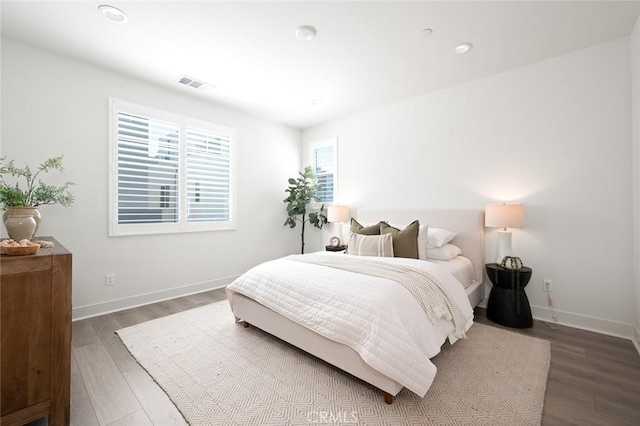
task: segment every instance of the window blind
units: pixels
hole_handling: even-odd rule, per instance
[[[230,136],[205,130],[188,128],[186,132],[187,172],[187,222],[216,221],[229,221],[232,217],[233,212],[230,203],[234,191],[232,179],[232,172],[231,168],[232,162],[231,141]]]
[[[149,118],[124,112],[117,112],[117,214],[119,224],[177,222],[179,205],[178,196],[179,144],[180,129],[178,124]]]
[[[334,182],[335,160],[334,150],[336,146],[330,145],[325,145],[313,149],[313,162],[314,170],[320,186],[320,190],[315,195],[324,203],[332,203],[334,200]]]
[[[237,224],[235,211],[236,190],[234,178],[235,168],[235,129],[206,121],[197,120],[167,112],[111,99],[110,185],[110,224],[109,230],[111,236],[206,231],[235,229]]]

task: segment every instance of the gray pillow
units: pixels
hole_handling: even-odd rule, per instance
[[[381,234],[392,234],[393,238],[393,247],[394,257],[400,257],[418,259],[419,257],[418,244],[419,226],[419,221],[417,220],[407,226],[404,230],[400,230],[389,225],[385,222],[381,222],[380,225]]]
[[[381,222],[375,225],[364,227],[353,218],[351,218],[351,225],[350,229],[351,233],[354,233],[362,235],[379,235],[381,234],[380,230],[380,226]]]

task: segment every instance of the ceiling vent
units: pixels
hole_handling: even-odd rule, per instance
[[[176,81],[180,84],[197,89],[203,91],[207,91],[214,90],[215,86],[205,82],[183,75]]]

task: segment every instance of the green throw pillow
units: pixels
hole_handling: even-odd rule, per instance
[[[381,222],[375,225],[364,227],[353,218],[351,218],[351,222],[350,231],[357,234],[364,235],[379,235],[381,234],[380,230],[380,226]]]
[[[391,226],[384,222],[380,223],[381,234],[387,234],[391,232],[393,240],[393,247],[394,257],[400,257],[417,259],[419,258],[418,251],[418,247],[419,221],[417,220],[407,226],[403,231]]]

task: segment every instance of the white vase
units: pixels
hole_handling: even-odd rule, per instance
[[[8,234],[11,239],[18,241],[25,239],[31,239],[35,233],[36,227],[36,221],[32,215],[7,215],[4,224]]]
[[[34,220],[35,220],[36,226],[35,230],[32,236],[35,236],[38,231],[41,221],[41,216],[37,207],[10,206],[9,206],[3,215],[3,222],[6,221],[8,216],[13,215],[28,215],[33,216]]]

